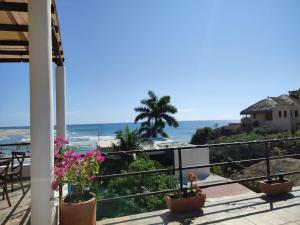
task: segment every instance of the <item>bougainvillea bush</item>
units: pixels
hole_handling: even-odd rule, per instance
[[[75,151],[68,148],[68,141],[61,136],[60,136],[55,139],[55,150],[54,155],[55,159],[54,170],[54,174],[51,185],[53,190],[57,190],[65,184],[71,185],[72,189],[71,193],[65,199],[65,201],[76,202],[85,201],[88,195],[87,194],[92,183],[99,172],[101,163],[104,161],[104,157],[99,149],[95,149],[89,152],[87,152],[83,155],[75,152]]]

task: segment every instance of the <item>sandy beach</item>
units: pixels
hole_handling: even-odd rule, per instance
[[[28,134],[30,131],[27,129],[9,129],[5,130],[0,130],[0,136],[15,135],[19,135]]]

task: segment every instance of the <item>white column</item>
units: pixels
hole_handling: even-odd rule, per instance
[[[51,4],[51,0],[29,0],[29,6],[28,10],[29,20],[29,25],[30,77],[30,114],[31,136],[31,225],[52,225],[54,220],[55,210],[53,200],[49,200],[53,197],[53,192],[50,187],[53,170],[53,96],[52,65],[51,14],[50,8]]]
[[[63,66],[57,66],[56,69],[56,129],[57,135],[61,135],[65,137],[66,137],[66,121],[65,117],[66,109],[66,76],[65,67]]]

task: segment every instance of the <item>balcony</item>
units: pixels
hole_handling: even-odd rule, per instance
[[[300,206],[299,202],[300,192],[300,186],[295,186],[290,194],[271,197],[266,197],[264,194],[252,192],[246,192],[242,194],[239,192],[235,193],[235,185],[239,185],[251,181],[256,182],[257,180],[270,179],[275,176],[274,171],[270,170],[272,160],[290,158],[300,158],[298,151],[295,154],[270,156],[271,150],[270,146],[280,143],[290,143],[299,142],[300,137],[278,139],[242,142],[202,145],[159,149],[159,151],[170,151],[177,152],[178,156],[176,159],[178,161],[177,165],[172,168],[165,168],[157,170],[129,172],[119,174],[99,175],[97,181],[111,180],[120,177],[137,176],[146,176],[156,174],[166,173],[171,175],[178,174],[178,189],[146,191],[129,195],[118,195],[104,198],[98,196],[99,211],[108,202],[121,201],[127,201],[128,199],[141,198],[146,196],[163,195],[171,192],[175,190],[181,190],[186,188],[183,175],[185,170],[198,169],[219,166],[239,165],[253,163],[262,162],[267,166],[263,174],[255,174],[255,176],[238,179],[224,179],[221,181],[215,182],[199,183],[203,190],[208,196],[205,206],[202,210],[193,212],[175,215],[166,210],[162,210],[132,215],[128,215],[115,218],[99,218],[98,224],[186,224],[292,224],[300,224]],[[208,164],[185,166],[181,155],[186,149],[198,151],[209,148],[209,149],[218,148],[223,151],[236,147],[251,145],[260,145],[266,150],[258,157],[247,159],[232,160],[225,162],[216,162]],[[31,202],[29,181],[27,180],[25,196],[17,186],[16,191],[8,193],[12,202],[12,207],[9,208],[6,201],[0,201],[0,220],[1,224],[29,224],[30,218],[30,206]],[[217,190],[220,195],[211,200],[210,195],[212,188],[216,188],[214,192]],[[299,170],[285,172],[284,175],[288,176],[300,174]],[[226,198],[221,198],[225,190],[229,190],[232,195],[226,195]],[[124,154],[124,152],[113,152],[107,154]],[[130,151],[129,154],[135,154],[141,151]],[[158,151],[151,149],[144,152],[149,152]]]
[[[300,206],[299,202],[300,192],[300,187],[295,187],[293,191],[290,194],[271,198],[267,198],[262,194],[253,194],[239,198],[233,198],[226,200],[214,202],[208,202],[202,210],[176,215],[171,213],[167,210],[163,210],[152,212],[128,216],[111,219],[107,219],[97,222],[97,225],[109,225],[120,224],[124,225],[169,224],[220,224],[259,225],[300,224]]]
[[[212,202],[207,202],[203,210],[176,215],[172,214],[167,210],[163,210],[139,214],[98,221],[96,225],[103,225],[126,224],[130,225],[151,224],[222,224],[236,224],[251,225],[255,224],[259,225],[270,224],[276,225],[283,224],[288,224],[292,225],[296,224],[300,224],[300,206],[299,202],[300,196],[300,187],[294,187],[293,191],[289,194],[270,198],[265,197],[263,194],[255,194],[243,195],[243,197],[233,197],[227,200]],[[21,225],[30,224],[30,189],[28,181],[25,186],[26,191],[25,196],[16,184],[16,190],[10,193],[12,207],[9,208],[6,201],[0,201],[0,224]]]
[[[14,186],[14,190],[13,192],[9,190],[9,195],[12,206],[8,208],[8,204],[5,198],[3,201],[1,197],[0,206],[0,224],[19,225],[31,224],[30,223],[30,199],[31,201],[30,194],[30,187],[29,180],[24,181],[25,194],[23,195],[20,185],[16,182]]]

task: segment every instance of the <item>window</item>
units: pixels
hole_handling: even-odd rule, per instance
[[[284,111],[284,116],[286,119],[287,115],[287,111]]]
[[[253,118],[256,119],[256,114],[253,114]]]
[[[265,116],[265,120],[270,121],[272,120],[272,113],[266,113]]]
[[[282,116],[282,112],[280,110],[278,113],[279,118],[283,117]]]
[[[298,117],[298,112],[299,111],[295,110],[295,117]]]

